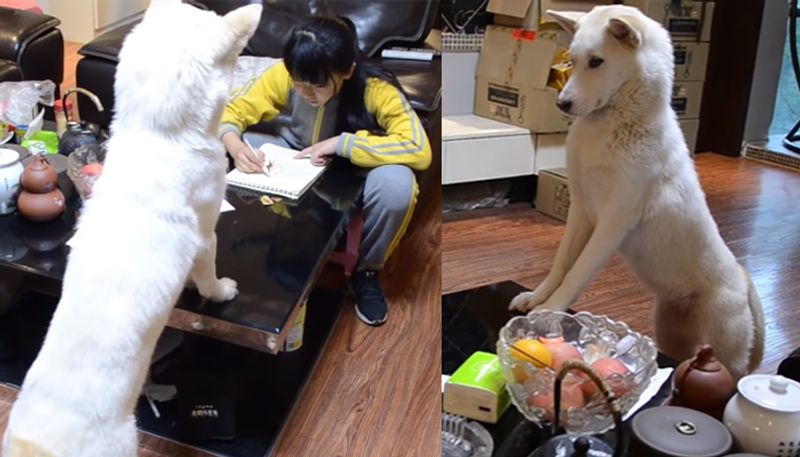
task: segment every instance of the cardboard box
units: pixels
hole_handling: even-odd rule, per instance
[[[552,60],[558,46],[560,31],[532,31],[526,32],[506,27],[488,26],[478,64],[475,100],[475,114],[499,121],[529,129],[535,132],[562,132],[567,130],[570,119],[560,113],[556,107],[558,90],[547,86]]]
[[[699,41],[711,41],[711,28],[715,2],[691,1],[684,0],[678,3],[679,7],[673,8],[673,0],[623,0],[624,4],[637,7],[650,17],[660,22],[670,33],[674,41],[697,41],[699,36]],[[704,12],[702,7],[706,5]]]
[[[538,175],[543,170],[566,167],[566,133],[556,133],[554,134],[536,134],[535,138],[536,152],[535,156],[534,173]]]
[[[708,55],[709,51],[709,43],[685,42],[674,42],[674,49],[675,75],[675,81],[704,81],[707,68]]]
[[[535,30],[539,30],[541,24],[552,23],[556,22],[544,13],[548,10],[573,11],[590,11],[595,5],[614,3],[610,0],[504,0],[488,0],[487,11],[494,14],[494,23],[498,25]]]
[[[479,351],[471,355],[455,372],[445,385],[443,404],[443,411],[488,423],[496,423],[510,403],[510,396],[505,386],[506,382],[502,372],[502,368],[495,354]]]
[[[673,85],[673,95],[671,100],[671,104],[679,119],[692,118],[698,118],[700,114],[700,108],[702,99],[703,81],[676,81]]]
[[[566,168],[541,170],[538,176],[537,183],[537,190],[535,202],[535,208],[542,213],[562,221],[566,222],[570,201]]]

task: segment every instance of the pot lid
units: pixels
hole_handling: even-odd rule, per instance
[[[707,414],[686,408],[671,406],[663,406],[646,409],[637,414],[631,422],[632,433],[646,446],[655,451],[667,455],[679,455],[689,457],[713,457],[722,455],[730,449],[733,442],[730,432],[723,424]]]
[[[18,160],[20,156],[18,152],[12,149],[2,148],[0,151],[0,167],[3,167],[12,164]]]
[[[737,387],[740,394],[751,402],[770,410],[782,412],[800,412],[800,383],[779,375],[755,374],[746,376],[739,380]]]

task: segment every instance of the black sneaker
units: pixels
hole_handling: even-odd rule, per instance
[[[373,270],[360,270],[354,272],[351,281],[352,290],[356,301],[355,308],[357,316],[365,323],[372,326],[377,326],[382,324],[386,321],[388,314],[388,305],[378,280],[377,271]]]

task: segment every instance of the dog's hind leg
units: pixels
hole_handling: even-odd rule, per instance
[[[578,296],[604,265],[606,265],[612,256],[622,244],[634,224],[622,217],[611,215],[599,220],[586,245],[564,277],[560,285],[539,308],[564,311]]]
[[[531,292],[524,292],[517,295],[510,304],[509,309],[521,311],[526,311],[534,308],[547,300],[550,296],[560,285],[566,273],[571,267],[585,246],[592,232],[592,225],[579,201],[575,200],[571,203],[568,213],[564,236],[559,244],[553,264],[545,279]]]

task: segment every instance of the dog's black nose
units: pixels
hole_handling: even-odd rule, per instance
[[[572,101],[568,100],[558,100],[556,104],[557,104],[557,106],[562,112],[569,113],[572,105]]]

